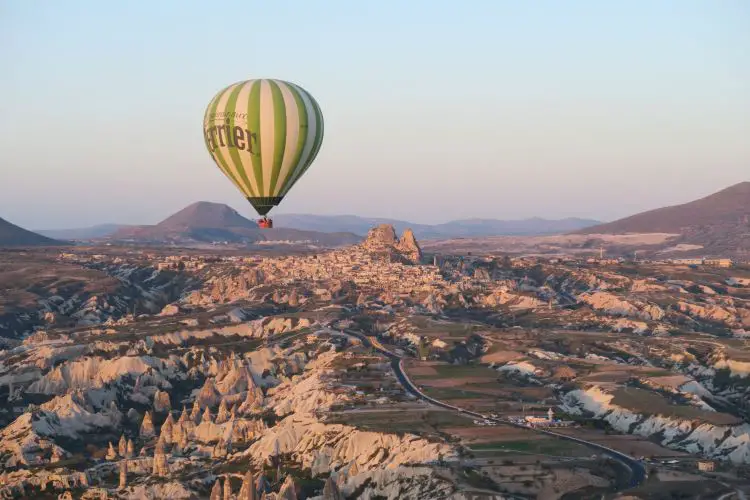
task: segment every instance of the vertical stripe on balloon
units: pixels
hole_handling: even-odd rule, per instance
[[[274,116],[274,151],[272,168],[269,187],[269,196],[273,196],[276,191],[276,186],[285,154],[285,149],[287,136],[286,125],[286,109],[284,99],[278,83],[269,79],[273,104]]]
[[[290,174],[293,170],[299,158],[305,138],[304,132],[301,127],[303,122],[300,111],[304,109],[299,98],[294,95],[296,91],[289,86],[286,82],[278,81],[278,84],[285,103],[286,119],[286,133],[284,157],[273,193],[276,197],[284,186]],[[306,121],[303,126],[306,128]]]
[[[256,136],[255,145],[256,143],[256,149],[251,157],[253,173],[258,191],[257,196],[264,196],[263,187],[262,152],[263,136],[260,129],[261,119],[261,108],[260,104],[261,86],[261,80],[255,80],[251,87],[247,105],[247,121],[248,127]]]
[[[215,162],[222,172],[244,193],[244,188],[232,172],[229,166],[225,161],[218,146],[218,140],[215,138],[216,134],[214,134],[214,141],[215,147],[211,154]],[[236,84],[227,87],[217,94],[213,101],[209,105],[205,118],[204,117],[205,126],[204,130],[212,130],[212,128],[216,123],[216,115],[218,108],[219,102],[224,94]]]
[[[241,158],[236,144],[234,144],[234,128],[237,124],[237,107],[238,97],[246,84],[241,84],[233,88],[229,94],[226,106],[224,109],[228,114],[229,118],[225,118],[225,122],[229,125],[227,132],[228,136],[227,140],[231,139],[230,144],[235,147],[228,147],[230,157],[235,168],[235,176],[240,179],[245,189],[242,190],[245,196],[256,196],[251,184],[251,182],[247,175],[245,166]]]

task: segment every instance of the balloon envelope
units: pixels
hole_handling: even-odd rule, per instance
[[[291,188],[308,169],[318,154],[322,143],[324,127],[322,114],[316,101],[308,92],[293,83],[272,79],[256,79],[235,83],[217,93],[207,107],[203,122],[205,144],[215,163],[245,196],[260,215],[266,215],[272,207],[278,205]]]

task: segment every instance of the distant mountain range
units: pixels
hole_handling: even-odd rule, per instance
[[[672,242],[703,246],[702,252],[724,254],[750,251],[750,182],[742,182],[700,199],[688,203],[656,209],[641,213],[612,222],[588,227],[574,232],[581,234],[671,233],[681,235]]]
[[[133,226],[118,224],[102,224],[84,228],[49,230],[38,230],[37,233],[50,238],[68,240],[90,240],[105,237],[113,234],[120,229]]]
[[[506,235],[540,235],[564,233],[600,223],[594,220],[571,218],[556,220],[537,218],[518,220],[476,219],[457,220],[434,225],[412,223],[407,221],[384,218],[372,218],[349,215],[328,216],[324,215],[294,214],[280,214],[273,216],[275,228],[326,233],[352,233],[363,237],[373,227],[380,224],[391,224],[400,234],[404,229],[411,228],[418,239],[430,239]],[[135,231],[145,234],[148,227],[173,230],[186,227],[215,228],[233,227],[258,228],[255,223],[246,219],[225,205],[202,202],[191,206],[161,222],[156,226],[129,226],[113,224],[105,224],[88,228],[53,230],[40,230],[39,233],[49,237],[76,240],[88,240],[109,237],[125,237]],[[210,214],[216,207],[225,207],[224,215]],[[201,215],[194,210],[199,205],[206,207],[213,205],[213,209],[204,208]],[[239,221],[236,217],[240,217],[244,222]]]
[[[462,219],[434,225],[412,223],[407,221],[381,218],[369,218],[350,215],[332,216],[296,214],[282,214],[274,216],[274,224],[280,227],[303,228],[322,231],[329,230],[346,231],[364,235],[372,227],[379,224],[391,224],[399,233],[410,227],[418,239],[432,239],[466,237],[508,235],[543,235],[569,232],[592,225],[600,224],[600,221],[572,218],[553,220],[534,218],[517,220],[481,219]]]
[[[102,238],[110,241],[186,245],[184,244],[223,242],[238,244],[279,241],[304,241],[323,246],[340,246],[358,242],[362,239],[356,234],[341,232],[327,232],[305,231],[283,228],[261,230],[256,223],[242,216],[238,212],[226,205],[207,202],[199,202],[193,204],[152,226],[128,226],[122,227]]]
[[[60,244],[44,236],[60,240],[101,240],[180,244],[193,242],[206,243],[221,241],[236,243],[288,240],[308,240],[324,246],[338,246],[360,241],[371,227],[381,224],[391,224],[399,233],[410,227],[418,239],[480,238],[494,236],[541,236],[557,234],[582,234],[670,233],[675,235],[666,245],[689,244],[696,252],[719,255],[750,253],[750,182],[743,182],[692,202],[648,211],[609,223],[603,223],[593,220],[573,218],[554,220],[535,218],[519,220],[477,219],[457,220],[436,225],[417,224],[401,220],[362,217],[350,215],[331,216],[296,214],[280,214],[273,217],[276,229],[262,230],[253,222],[226,205],[198,201],[155,225],[147,226],[128,226],[109,224],[80,229],[45,231],[35,234],[0,219],[0,244]]]
[[[55,240],[20,227],[5,220],[0,217],[0,247],[16,247],[39,246],[55,246],[68,245],[69,243],[62,241]]]

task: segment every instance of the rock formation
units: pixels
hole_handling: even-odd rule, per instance
[[[154,402],[153,404],[155,412],[161,412],[159,413],[167,412],[171,410],[171,404],[168,392],[157,390],[154,395]]]
[[[386,247],[393,247],[399,242],[394,228],[392,225],[382,224],[369,230],[367,237],[363,245],[371,248]]]
[[[156,435],[151,413],[147,411],[144,416],[141,424],[139,436],[144,439],[147,439],[155,436]]]
[[[297,307],[300,303],[297,290],[293,289],[290,293],[287,302],[289,306],[293,307]]]
[[[202,388],[197,397],[196,402],[201,408],[207,408],[216,406],[219,403],[221,396],[216,388],[214,378],[210,377],[206,379],[206,380]]]
[[[159,476],[164,476],[168,475],[167,459],[163,441],[159,440],[156,445],[154,453],[152,474]]]
[[[226,398],[222,398],[217,412],[216,423],[221,424],[227,421],[229,416],[226,402]]]
[[[222,495],[221,480],[217,479],[215,482],[210,494],[210,500],[222,500]]]
[[[109,442],[108,453],[107,451],[106,458],[108,460],[114,460],[119,457],[118,456],[118,455],[112,443],[113,442]]]
[[[173,417],[170,412],[161,427],[160,432],[160,440],[162,440],[167,444],[173,444],[173,429],[175,425]]]
[[[248,471],[243,478],[243,479],[240,491],[237,497],[237,500],[257,500],[257,492],[255,486],[255,482],[254,477],[251,471]]]
[[[118,452],[121,457],[126,457],[127,453],[127,441],[123,433],[118,443]]]
[[[420,263],[422,258],[422,253],[420,248],[413,233],[410,229],[405,230],[401,238],[397,237],[393,225],[383,224],[369,230],[366,240],[362,243],[362,247],[368,251],[380,254],[385,254],[390,258],[396,258],[414,264]]]
[[[396,248],[413,263],[420,263],[423,257],[421,249],[411,229],[406,229],[396,245]]]
[[[277,500],[297,500],[298,498],[296,492],[296,485],[292,476],[288,475],[285,480],[280,489],[277,495]]]
[[[206,407],[203,413],[201,420],[201,424],[209,424],[213,423],[213,418],[210,409]]]
[[[201,413],[201,408],[199,404],[197,398],[192,407],[190,415],[190,420],[195,424],[196,424],[200,423]]]
[[[369,470],[380,467],[394,467],[407,463],[424,462],[436,459],[440,453],[447,457],[456,454],[450,446],[439,443],[434,443],[410,434],[403,436],[362,431],[352,427],[339,424],[324,424],[311,416],[297,413],[287,417],[262,434],[261,438],[251,445],[247,453],[257,464],[275,454],[277,446],[279,453],[291,453],[302,458],[302,467],[309,468],[321,454],[328,455],[329,464],[334,467],[357,461],[359,469]],[[297,408],[302,408],[302,404],[296,403]],[[329,446],[322,443],[336,443]]]
[[[226,477],[224,481],[223,496],[223,500],[232,500],[232,491],[230,479],[229,477]]]
[[[326,480],[323,491],[323,500],[345,500],[345,499],[336,483],[330,475]]]

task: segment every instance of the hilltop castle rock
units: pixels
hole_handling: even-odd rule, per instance
[[[417,264],[421,262],[422,258],[422,251],[411,229],[406,229],[401,238],[397,237],[394,226],[386,224],[382,224],[371,229],[368,233],[366,240],[362,243],[362,247],[371,252],[378,253],[385,253],[391,256],[391,258],[400,258],[412,264]]]

